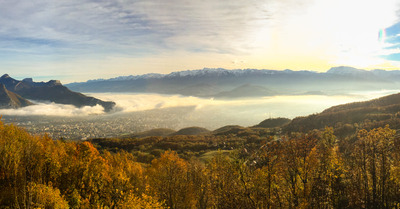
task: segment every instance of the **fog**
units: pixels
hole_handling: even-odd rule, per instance
[[[239,118],[244,121],[258,121],[262,119],[273,117],[283,117],[292,118],[320,112],[329,107],[341,104],[358,101],[363,101],[399,92],[396,90],[382,90],[384,91],[366,92],[355,92],[344,95],[305,95],[283,96],[277,96],[258,98],[250,98],[227,100],[219,100],[211,98],[201,98],[188,96],[172,95],[150,94],[141,94],[127,93],[123,94],[107,93],[89,93],[85,95],[92,96],[107,101],[112,101],[116,102],[116,107],[109,113],[105,113],[103,108],[98,105],[93,107],[85,106],[87,107],[78,108],[71,105],[66,105],[33,101],[36,105],[26,107],[18,109],[0,109],[0,115],[17,116],[51,116],[74,117],[83,117],[93,115],[119,115],[117,114],[153,110],[160,110],[179,107],[191,107],[192,117],[196,117],[197,114],[204,115],[216,114],[230,118]]]
[[[61,138],[78,139],[98,137],[117,137],[123,134],[135,133],[156,128],[167,128],[178,130],[185,127],[198,126],[213,130],[228,125],[253,126],[268,118],[281,117],[293,118],[320,112],[327,108],[335,105],[358,101],[363,101],[399,92],[395,90],[391,91],[355,92],[345,95],[312,95],[278,96],[259,98],[253,98],[229,100],[221,100],[173,95],[147,94],[122,94],[106,93],[86,94],[104,100],[117,102],[113,111],[105,113],[102,106],[76,108],[71,105],[65,105],[33,101],[37,104],[35,105],[18,109],[1,109],[0,113],[3,117],[2,120],[7,123],[14,123],[35,134],[47,133],[54,138]]]
[[[0,114],[3,115],[14,116],[12,115],[19,116],[54,116],[71,117],[104,114],[104,109],[102,106],[98,105],[92,107],[88,106],[83,106],[85,107],[78,108],[72,105],[67,105],[51,103],[32,101],[36,105],[33,105],[17,109],[0,109]]]
[[[354,92],[350,94],[342,95],[305,95],[283,96],[277,96],[258,98],[250,98],[226,100],[219,100],[211,98],[203,98],[174,95],[148,94],[125,94],[103,93],[94,93],[89,95],[104,100],[116,101],[116,106],[115,111],[130,112],[158,109],[162,109],[174,107],[195,107],[192,111],[201,113],[214,111],[220,114],[235,115],[245,118],[285,117],[290,118],[307,115],[320,112],[332,106],[357,101],[364,101],[399,92],[396,90],[382,90],[384,91],[366,92]]]

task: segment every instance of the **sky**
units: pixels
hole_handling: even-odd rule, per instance
[[[56,79],[64,83],[93,79],[150,73],[169,73],[175,71],[209,68],[244,69],[250,68],[282,70],[286,69],[299,70],[308,70],[324,72],[331,67],[344,65],[365,69],[400,69],[400,0],[224,0],[59,0],[38,0],[34,1],[16,0],[0,0],[0,64],[2,71],[17,79],[32,77],[36,81]]]

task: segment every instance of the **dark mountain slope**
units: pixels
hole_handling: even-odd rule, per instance
[[[25,79],[21,81],[15,80],[5,73],[0,79],[0,83],[4,84],[6,88],[10,91],[18,94],[25,98],[35,100],[44,100],[62,104],[69,104],[73,105],[77,107],[90,106],[100,105],[104,107],[105,111],[109,111],[115,106],[115,102],[107,102],[97,99],[93,97],[89,97],[77,92],[73,92],[56,80],[52,80],[48,82],[33,82],[32,79]]]
[[[394,94],[375,99],[369,101],[361,102],[350,103],[336,106],[334,106],[323,111],[322,113],[332,113],[349,110],[352,109],[362,108],[375,107],[383,107],[387,106],[400,104],[400,93],[396,94]]]
[[[4,84],[0,84],[0,108],[18,108],[32,105],[34,104],[23,98],[19,95],[15,93],[11,92],[7,90]]]

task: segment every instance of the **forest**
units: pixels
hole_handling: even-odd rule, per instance
[[[234,139],[224,136],[209,137],[199,136],[186,137],[176,136],[176,140],[196,144],[203,144],[203,150],[216,149],[206,158],[200,158],[195,154],[184,152],[179,147],[167,146],[175,138],[146,138],[142,140],[157,139],[166,141],[150,159],[138,160],[137,150],[127,149],[122,140],[109,140],[100,145],[99,141],[76,141],[54,140],[47,136],[31,135],[20,127],[0,123],[0,208],[188,208],[372,208],[400,208],[400,140],[395,131],[386,126],[368,130],[360,129],[351,137],[339,138],[334,135],[333,128],[327,127],[321,130],[312,130],[305,133],[293,132],[289,134],[263,133],[257,137],[250,135],[237,135]],[[149,152],[157,147],[154,141],[151,147],[146,145]]]

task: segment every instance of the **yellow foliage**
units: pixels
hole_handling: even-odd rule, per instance
[[[123,199],[118,202],[116,206],[116,208],[123,209],[161,209],[165,208],[162,203],[158,201],[152,197],[144,194],[140,197],[136,196],[132,191],[129,191],[129,193],[124,195]]]
[[[67,201],[62,197],[59,190],[49,185],[30,183],[28,187],[29,198],[31,199],[30,205],[34,208],[43,208],[62,209],[69,208]]]

